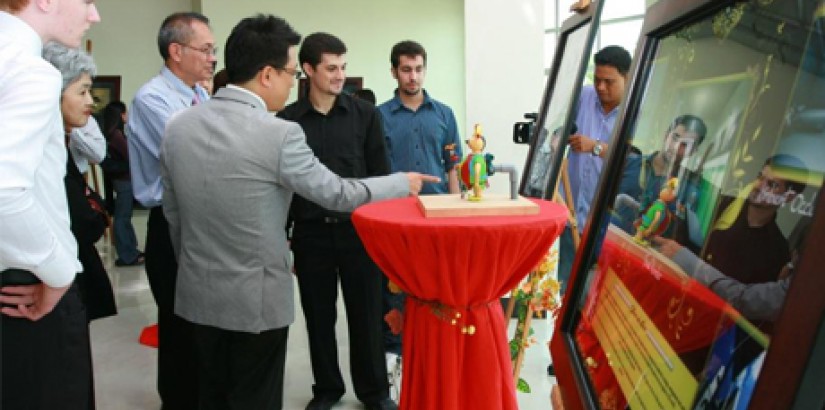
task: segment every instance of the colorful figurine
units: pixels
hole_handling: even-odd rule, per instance
[[[634,239],[639,243],[648,246],[649,244],[648,239],[654,236],[663,234],[667,229],[671,221],[672,217],[671,213],[668,209],[668,204],[676,199],[678,184],[678,178],[670,178],[664,185],[659,194],[659,198],[646,209],[641,217],[634,224],[637,229]]]
[[[461,197],[464,198],[465,192],[471,188],[473,192],[467,199],[474,202],[481,201],[482,197],[482,190],[488,186],[487,177],[493,173],[494,167],[492,166],[493,154],[482,154],[486,144],[486,140],[481,134],[481,126],[476,123],[473,135],[466,142],[470,151],[464,160],[460,163],[456,165],[462,192]]]

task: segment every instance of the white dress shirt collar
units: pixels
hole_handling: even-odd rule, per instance
[[[254,97],[260,104],[260,105],[266,109],[267,106],[263,99],[258,95],[248,89],[231,84],[227,84],[226,88],[237,90],[245,93],[249,95]]]

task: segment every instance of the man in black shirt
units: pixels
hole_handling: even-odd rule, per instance
[[[295,267],[308,334],[312,368],[315,381],[312,400],[306,410],[329,409],[343,397],[345,387],[339,366],[335,330],[338,283],[340,279],[348,321],[351,373],[356,396],[370,409],[396,409],[396,404],[390,400],[383,346],[382,323],[382,273],[369,257],[350,220],[350,215],[325,209],[296,195],[289,211],[293,222],[292,249],[295,256]],[[321,162],[337,175],[354,178],[386,175],[390,172],[380,115],[371,104],[342,93],[346,75],[346,45],[335,36],[324,33],[314,33],[305,38],[299,53],[299,61],[308,78],[309,91],[278,114],[282,118],[299,123],[305,132],[308,144]]]

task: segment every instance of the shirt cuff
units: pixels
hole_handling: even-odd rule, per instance
[[[57,256],[46,261],[35,268],[33,272],[42,282],[51,287],[56,288],[61,288],[70,285],[78,272],[82,270],[81,266],[76,257],[67,255],[60,250]]]

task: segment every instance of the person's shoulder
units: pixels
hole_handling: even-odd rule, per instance
[[[203,115],[198,112],[197,107],[193,107],[189,109],[180,110],[171,114],[168,119],[166,126],[167,132],[176,128],[182,128],[183,130],[187,130],[194,123],[202,122]]]
[[[43,82],[49,86],[60,84],[62,78],[60,72],[51,64],[38,56],[32,55],[20,47],[14,44],[8,44],[0,50],[0,57],[3,61],[0,64],[0,85],[7,87],[13,87],[17,85],[22,81],[24,82],[30,80],[38,82]]]
[[[385,118],[389,117],[392,113],[398,110],[401,106],[401,101],[396,97],[394,97],[376,106],[377,109],[383,116]]]
[[[581,88],[580,95],[580,99],[583,98],[588,98],[597,97],[597,93],[595,89],[594,85],[590,84],[591,85],[586,85]]]
[[[300,124],[287,117],[280,116],[289,107],[285,107],[284,110],[280,111],[277,116],[265,110],[256,110],[249,119],[255,123],[253,128],[266,130],[266,132],[259,132],[258,134],[268,134],[284,135],[292,133],[297,129],[300,130],[301,128]]]
[[[393,96],[382,103],[376,106],[380,109],[395,110],[400,108],[403,104],[398,90],[395,90],[392,95]]]
[[[641,168],[642,164],[646,159],[641,153],[633,151],[629,151],[626,156],[625,161],[625,169],[636,168]]]
[[[453,111],[451,107],[445,103],[444,103],[437,99],[427,94],[427,102],[429,102],[435,110],[444,112],[448,114],[453,115]]]
[[[359,112],[369,114],[373,114],[378,111],[378,107],[365,100],[358,98],[348,94],[341,94],[339,97],[343,102]]]
[[[299,112],[300,106],[302,105],[303,101],[300,99],[286,106],[281,110],[277,112],[277,117],[281,119],[292,120],[296,120]]]
[[[140,86],[135,94],[135,99],[151,95],[159,95],[165,92],[168,93],[168,87],[162,75],[161,74],[157,74],[149,79]]]

